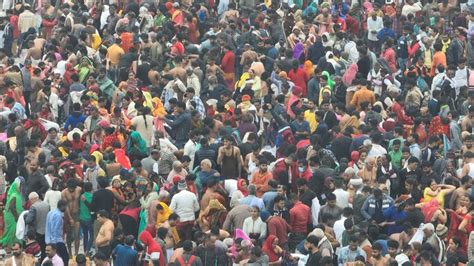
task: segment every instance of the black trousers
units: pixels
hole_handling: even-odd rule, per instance
[[[65,244],[66,243],[58,242],[60,243],[56,243],[57,249],[57,253],[59,257],[63,260],[64,266],[68,266],[69,260],[70,259],[67,248]]]
[[[46,257],[45,250],[45,245],[46,247],[45,240],[45,235],[44,235],[37,233],[36,234],[36,241],[37,241],[41,248],[41,262]]]

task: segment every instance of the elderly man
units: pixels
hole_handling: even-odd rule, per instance
[[[167,179],[167,180],[169,183],[173,183],[175,177],[178,176],[180,177],[180,180],[184,180],[188,174],[188,172],[184,169],[183,165],[180,161],[176,161],[172,163],[172,168],[171,172],[169,172]]]
[[[200,170],[197,174],[196,184],[200,190],[202,187],[207,187],[207,181],[212,177],[218,177],[221,175],[216,170],[212,168],[212,163],[209,159],[205,159],[201,161],[200,166]]]
[[[46,244],[45,243],[45,237],[46,219],[50,208],[49,204],[45,202],[40,199],[38,193],[34,192],[31,192],[28,197],[31,204],[29,211],[25,219],[25,222],[29,227],[34,229],[36,234],[36,239],[40,246],[41,250],[42,258],[44,258]]]
[[[428,243],[432,248],[436,257],[438,258],[438,261],[442,261],[443,258],[446,251],[446,247],[444,242],[439,238],[435,231],[434,225],[430,223],[423,225],[424,241],[423,243]]]

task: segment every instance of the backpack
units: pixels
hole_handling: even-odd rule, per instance
[[[191,266],[195,260],[197,256],[191,255],[188,261],[185,262],[182,256],[180,256],[176,258],[178,263],[180,264],[178,265],[185,266]]]

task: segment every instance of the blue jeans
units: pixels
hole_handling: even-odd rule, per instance
[[[84,253],[87,254],[90,250],[92,246],[92,242],[94,238],[93,232],[93,224],[92,220],[86,221],[81,220],[80,223],[83,235]]]

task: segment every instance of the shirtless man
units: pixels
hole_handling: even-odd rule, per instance
[[[34,41],[30,40],[28,43],[28,47],[26,59],[30,59],[32,62],[32,64],[36,66],[41,59],[42,55],[42,47],[35,46],[35,45]]]
[[[104,254],[109,258],[111,253],[110,241],[111,242],[112,241],[114,229],[115,229],[114,224],[109,218],[109,213],[105,210],[101,210],[97,212],[97,220],[101,226],[96,238],[95,243],[96,246],[98,250],[97,251]]]
[[[374,243],[374,245],[372,247],[372,256],[369,260],[369,263],[374,266],[383,266],[387,265],[388,261],[388,258],[383,256],[382,255],[382,245],[379,243]]]
[[[78,255],[80,244],[80,238],[79,234],[80,230],[79,207],[79,201],[81,194],[81,188],[77,186],[77,181],[74,179],[69,179],[67,182],[67,188],[61,192],[61,198],[67,202],[67,206],[64,217],[65,221],[67,235],[66,240],[68,249],[70,254],[72,254],[72,243],[74,240],[74,255]]]
[[[459,207],[461,198],[468,193],[472,185],[472,178],[468,175],[466,175],[461,178],[461,186],[456,189],[453,193],[450,199],[449,204],[449,208],[456,211]]]

